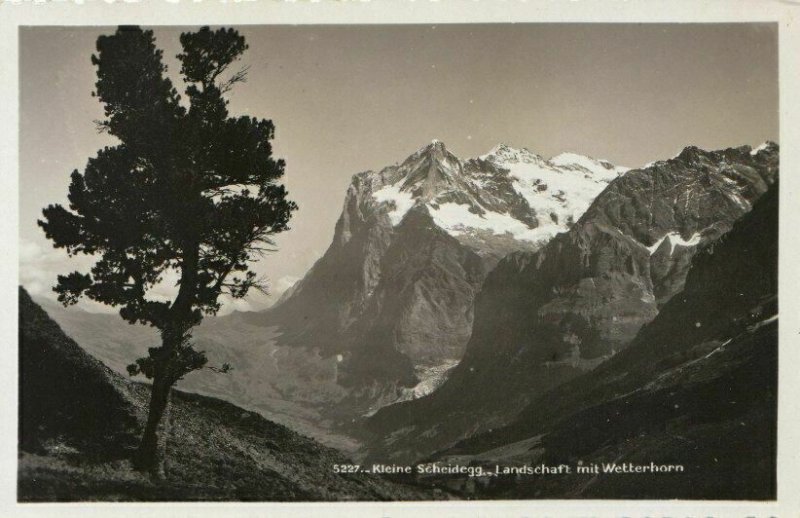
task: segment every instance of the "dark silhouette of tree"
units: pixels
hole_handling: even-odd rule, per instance
[[[206,355],[191,344],[191,331],[205,316],[217,313],[223,292],[240,299],[252,288],[265,288],[247,264],[274,247],[270,236],[288,229],[288,222],[297,205],[287,199],[287,191],[278,181],[284,173],[284,161],[272,159],[273,124],[270,120],[229,116],[225,94],[237,83],[245,80],[245,71],[233,72],[228,69],[247,48],[244,37],[234,30],[205,28],[179,36],[183,51],[179,55],[187,100],[182,100],[168,77],[152,31],[122,26],[112,35],[99,37],[92,61],[98,70],[94,94],[105,106],[105,119],[96,123],[99,129],[117,138],[120,144],[100,150],[88,163],[83,174],[73,171],[69,191],[69,208],[53,204],[43,210],[44,219],[38,222],[56,248],[65,248],[70,255],[89,254],[98,258],[90,272],[59,276],[55,290],[63,305],[75,304],[81,296],[119,308],[120,315],[131,324],[140,323],[158,328],[162,343],[127,368],[131,375],[141,374],[153,380],[148,418],[135,463],[138,468],[164,476],[163,420],[173,385],[185,375],[207,365]],[[151,291],[170,274],[179,276],[173,301],[155,299]],[[226,372],[230,366],[224,365],[214,370]]]

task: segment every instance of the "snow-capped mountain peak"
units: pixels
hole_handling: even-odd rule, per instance
[[[757,156],[760,152],[768,150],[773,148],[777,148],[777,144],[771,141],[765,141],[750,151],[751,156]]]
[[[615,166],[606,160],[597,159],[587,156],[571,152],[565,152],[551,158],[549,162],[556,167],[569,168],[581,168],[601,178],[607,178],[612,179],[630,169],[626,167]]]
[[[413,163],[413,162],[422,158],[428,158],[441,161],[446,160],[451,157],[456,158],[447,148],[444,142],[434,138],[430,143],[420,148],[406,159],[403,164]]]
[[[536,162],[545,160],[541,156],[533,152],[526,148],[515,148],[503,143],[495,145],[487,154],[479,156],[479,159],[499,163],[532,162]]]
[[[379,207],[384,207],[393,225],[398,226],[414,206],[424,206],[436,225],[460,240],[482,248],[491,248],[498,237],[515,244],[505,248],[531,249],[537,247],[558,233],[566,230],[579,218],[599,192],[612,180],[626,170],[606,162],[575,154],[562,154],[549,161],[525,148],[520,149],[504,144],[495,145],[488,153],[477,158],[463,161],[450,152],[441,141],[435,140],[414,153],[397,166],[384,169],[379,175],[379,181],[373,183],[372,197]]]

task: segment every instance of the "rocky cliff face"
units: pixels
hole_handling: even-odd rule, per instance
[[[746,147],[709,152],[690,147],[674,158],[631,171],[611,182],[567,234],[558,235],[538,252],[516,252],[503,259],[488,276],[476,304],[474,329],[464,356],[447,381],[430,397],[385,408],[372,418],[371,427],[385,437],[378,442],[372,454],[410,461],[464,437],[506,424],[530,399],[592,368],[626,347],[643,325],[652,320],[667,301],[683,287],[692,256],[724,234],[776,180],[778,167],[778,146],[769,144],[755,150]]]
[[[728,233],[694,257],[682,291],[667,302],[655,320],[643,327],[628,348],[600,367],[535,399],[509,427],[475,437],[436,457],[461,463],[554,464],[580,459],[586,465],[609,462],[650,464],[683,464],[686,472],[672,475],[660,473],[629,477],[582,475],[561,478],[508,480],[487,487],[483,498],[529,497],[775,499],[777,403],[778,297],[778,191],[776,183]]]
[[[330,248],[287,297],[267,313],[244,316],[251,323],[277,326],[280,344],[314,350],[336,362],[337,384],[348,388],[345,406],[363,406],[362,411],[370,411],[390,401],[413,397],[432,385],[423,373],[435,371],[441,376],[442,368],[460,360],[472,328],[474,298],[490,269],[509,252],[523,250],[534,251],[575,222],[601,190],[626,170],[580,155],[561,155],[549,161],[529,151],[499,145],[482,157],[462,161],[436,140],[399,163],[376,172],[369,171],[353,176]]]

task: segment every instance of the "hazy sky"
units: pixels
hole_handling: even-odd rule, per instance
[[[547,157],[569,150],[631,167],[672,156],[688,144],[710,149],[778,140],[778,90],[777,27],[765,24],[684,25],[612,24],[498,24],[492,25],[384,26],[240,26],[250,46],[241,63],[250,67],[248,81],[231,92],[231,112],[273,119],[276,126],[275,155],[287,160],[286,186],[300,207],[293,220],[292,229],[278,238],[279,251],[262,260],[259,266],[279,292],[307,270],[329,245],[351,175],[366,169],[378,169],[401,160],[436,137],[460,158],[481,155],[499,142],[529,149]],[[112,28],[23,28],[20,33],[20,194],[21,282],[34,293],[47,294],[57,275],[88,264],[85,260],[68,264],[66,255],[52,249],[35,222],[45,204],[65,201],[70,171],[82,168],[99,147],[114,142],[95,131],[94,120],[102,118],[102,106],[90,95],[95,79],[90,57],[98,34],[113,32]],[[174,74],[180,28],[157,28],[156,36]],[[239,308],[260,307],[263,302],[256,297]]]

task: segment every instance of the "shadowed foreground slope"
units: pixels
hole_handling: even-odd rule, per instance
[[[598,474],[546,477],[496,478],[477,492],[484,498],[670,498],[756,500],[775,499],[776,474],[778,316],[777,311],[778,188],[776,184],[730,232],[695,257],[683,291],[671,299],[652,323],[643,327],[630,347],[593,371],[550,391],[531,403],[509,427],[473,437],[436,456],[441,461],[495,465],[604,463],[683,464],[683,473]]]
[[[333,464],[350,462],[343,455],[251,412],[214,398],[174,391],[167,457],[167,481],[156,483],[132,470],[128,458],[137,443],[146,414],[148,386],[127,381],[84,352],[21,288],[19,299],[20,403],[18,497],[20,501],[151,500],[249,500],[272,501],[311,500],[400,500],[426,498],[426,493],[373,476],[333,474]]]

